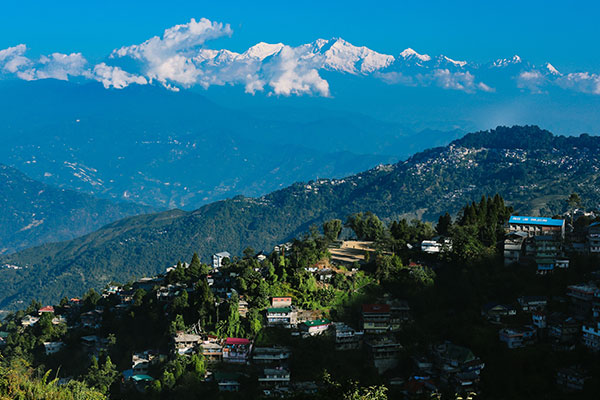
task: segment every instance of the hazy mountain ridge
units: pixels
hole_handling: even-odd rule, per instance
[[[154,211],[152,208],[131,203],[114,203],[110,201],[97,199],[92,196],[50,186],[29,178],[16,169],[0,164],[0,240],[0,254],[8,253],[49,242],[54,242],[68,240],[95,230],[110,222],[132,215]]]
[[[573,191],[579,192],[587,207],[597,207],[600,202],[600,156],[595,149],[600,144],[600,138],[586,136],[552,139],[561,147],[544,148],[549,134],[536,127],[499,128],[495,130],[472,134],[447,146],[427,150],[397,164],[381,166],[343,179],[323,179],[307,183],[300,183],[258,198],[238,197],[206,205],[193,212],[175,211],[125,219],[111,224],[89,235],[67,242],[42,246],[2,258],[1,262],[30,267],[19,271],[4,271],[2,307],[6,307],[18,298],[27,299],[35,297],[56,298],[87,286],[100,286],[113,279],[124,281],[136,276],[148,275],[160,272],[178,258],[189,258],[195,250],[207,261],[212,252],[225,250],[238,255],[246,246],[268,250],[275,244],[307,230],[309,226],[334,217],[343,218],[354,212],[372,211],[388,221],[393,218],[418,216],[428,220],[436,220],[439,214],[448,210],[458,211],[466,202],[479,199],[482,195],[499,193],[521,213],[551,214],[564,210],[566,197]],[[497,148],[495,137],[504,137],[509,144],[528,137],[527,149]],[[477,143],[476,147],[468,147],[466,143]]]
[[[455,138],[458,131],[449,132],[429,131],[423,139],[414,131],[398,124],[381,122],[359,114],[323,112],[313,120],[268,119],[268,107],[262,107],[266,117],[259,118],[220,106],[195,93],[172,93],[160,88],[136,86],[119,91],[103,89],[100,85],[80,85],[54,81],[5,84],[2,91],[8,96],[0,98],[0,122],[7,145],[0,150],[3,160],[38,180],[61,187],[73,189],[106,198],[134,201],[160,208],[184,207],[192,209],[213,201],[239,194],[259,196],[298,181],[314,179],[321,176],[341,177],[384,163],[396,161],[428,146],[431,138],[445,144]]]

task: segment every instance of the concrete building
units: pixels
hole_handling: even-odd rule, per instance
[[[589,253],[594,254],[600,254],[600,222],[596,222],[591,224],[590,224],[587,230],[587,236],[586,234],[587,242],[587,246]]]
[[[272,297],[271,300],[271,306],[275,308],[288,307],[292,306],[292,298],[290,297]]]
[[[272,307],[268,308],[266,312],[267,324],[269,326],[289,328],[297,326],[297,311],[291,306],[286,307]]]
[[[553,272],[556,267],[556,261],[561,252],[561,242],[555,235],[538,235],[533,238],[535,251],[535,259],[537,267],[537,273],[542,275]]]
[[[593,324],[584,324],[582,327],[582,342],[586,347],[595,352],[600,351],[600,322]]]
[[[335,343],[336,350],[348,350],[357,349],[361,347],[363,336],[364,336],[362,331],[357,331],[349,326],[343,323],[334,323],[335,337]]]
[[[221,362],[223,359],[223,347],[219,340],[205,340],[201,345],[202,353],[205,359],[208,363],[212,363]]]
[[[365,304],[362,308],[362,320],[363,330],[366,335],[371,334],[378,334],[385,333],[391,330],[391,307],[387,304]]]
[[[520,231],[517,231],[508,233],[504,243],[504,265],[507,266],[520,261],[521,255],[523,251],[523,245],[524,241],[528,236],[527,232]]]
[[[240,364],[245,364],[249,361],[249,357],[252,349],[252,341],[244,338],[227,338],[223,347],[223,361],[226,362]]]
[[[326,331],[329,327],[331,325],[331,321],[327,319],[319,319],[315,320],[311,320],[303,322],[300,326],[300,330],[305,334],[310,336],[314,336],[319,335]]]
[[[568,368],[563,368],[558,371],[556,377],[556,383],[562,390],[566,392],[575,391],[579,391],[583,390],[585,383],[590,377],[587,372],[580,368],[576,367],[570,367]]]
[[[218,269],[222,267],[223,266],[223,262],[224,258],[231,259],[231,255],[230,253],[225,251],[226,252],[223,252],[217,253],[212,256],[212,265],[213,269]]]
[[[189,334],[182,332],[177,332],[176,336],[173,338],[174,344],[174,349],[179,355],[190,354],[194,353],[202,342],[202,339],[199,335]]]
[[[547,305],[547,298],[543,296],[520,296],[517,300],[523,312],[527,312],[544,311]]]
[[[529,237],[541,235],[553,235],[558,236],[563,239],[565,235],[565,221],[561,220],[541,217],[523,216],[511,216],[508,222],[507,227],[508,232],[517,232],[519,231],[527,233]]]
[[[375,367],[379,372],[380,374],[390,369],[395,368],[398,364],[398,357],[399,353],[402,348],[401,344],[398,343],[393,336],[386,334],[384,335],[371,336],[365,339],[365,345],[373,361]]]
[[[514,328],[504,328],[499,331],[499,339],[506,344],[509,349],[519,348],[534,343],[536,338],[537,332],[534,326],[525,326],[524,327]]]
[[[44,342],[45,354],[48,355],[54,354],[58,352],[64,347],[64,343],[62,342]]]
[[[290,382],[290,371],[284,368],[280,367],[281,368],[264,368],[262,374],[259,375],[258,380],[259,384],[262,388],[277,389],[285,389],[289,386]]]
[[[280,365],[288,362],[291,355],[291,350],[286,347],[282,347],[277,346],[273,347],[255,347],[252,354],[252,361],[256,364],[275,364]]]

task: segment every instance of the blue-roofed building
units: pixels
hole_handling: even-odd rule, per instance
[[[564,238],[565,232],[565,220],[542,217],[524,216],[511,216],[508,222],[508,232],[525,232],[531,237],[541,235],[554,235]]]

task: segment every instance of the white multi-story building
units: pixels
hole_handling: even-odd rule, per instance
[[[45,351],[46,355],[49,355],[54,354],[58,352],[64,347],[64,343],[62,342],[44,342]]]
[[[510,265],[519,262],[521,255],[525,238],[529,235],[525,232],[520,231],[516,231],[508,234],[504,242],[504,265]]]
[[[593,351],[597,351],[600,350],[600,321],[594,325],[588,325],[584,324],[582,327],[582,341],[584,345]]]
[[[600,254],[600,222],[596,222],[589,225],[587,235],[588,247],[588,251],[593,254]]]
[[[218,269],[222,267],[224,258],[231,259],[231,255],[230,253],[225,251],[226,252],[223,252],[217,253],[212,256],[212,265],[213,269]]]

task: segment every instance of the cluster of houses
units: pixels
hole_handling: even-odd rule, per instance
[[[361,319],[362,330],[355,329],[344,323],[331,321],[325,318],[318,317],[318,313],[296,309],[290,296],[273,297],[265,315],[268,326],[289,330],[291,335],[303,338],[320,335],[329,335],[335,344],[335,349],[341,351],[356,350],[365,345],[375,367],[382,373],[398,365],[399,352],[402,348],[394,334],[411,319],[409,306],[405,301],[389,300],[380,304],[366,304],[362,306]],[[224,363],[253,367],[259,383],[265,394],[272,395],[285,393],[292,389],[313,393],[317,388],[315,382],[294,382],[290,377],[289,360],[291,356],[291,350],[285,346],[255,347],[251,340],[239,338],[220,339],[212,335],[178,332],[173,339],[173,351],[180,355],[189,355],[201,352],[208,363]],[[248,376],[248,371],[242,367],[235,373],[222,373],[218,367],[215,371],[208,372],[208,376],[216,381],[221,391],[239,391],[241,376]]]
[[[321,318],[321,313],[319,312],[297,309],[292,303],[292,298],[286,296],[282,297],[272,297],[271,302],[271,306],[267,308],[265,316],[267,322],[267,326],[291,329],[295,330],[295,333],[304,336],[313,336],[318,335],[328,330],[331,325],[331,321],[325,318]]]
[[[132,383],[141,391],[152,381],[155,368],[171,356],[189,356],[201,353],[208,366],[205,379],[215,381],[220,391],[239,391],[242,379],[255,376],[265,395],[279,395],[294,391],[313,393],[318,389],[315,382],[294,382],[290,369],[291,349],[282,345],[256,346],[251,339],[233,337],[221,338],[202,332],[201,326],[185,331],[177,331],[172,338],[170,355],[151,349],[133,353],[130,368],[122,372],[123,380]],[[513,304],[489,303],[482,308],[482,315],[491,323],[498,325],[498,338],[510,349],[522,348],[540,342],[548,343],[558,350],[573,350],[578,342],[592,351],[600,351],[600,289],[590,283],[569,286],[561,310],[550,310],[546,296],[521,296]],[[411,321],[411,309],[406,301],[385,297],[374,303],[361,305],[358,328],[324,318],[322,312],[298,309],[291,296],[271,297],[271,304],[263,311],[267,327],[289,330],[291,336],[305,338],[321,335],[329,335],[337,351],[354,351],[364,348],[377,372],[384,374],[398,366],[403,348],[397,333]],[[486,365],[469,349],[447,341],[432,346],[412,358],[413,372],[407,380],[400,380],[406,394],[413,395],[436,393],[440,386],[450,387],[458,393],[477,391],[481,372]],[[569,266],[565,241],[565,221],[547,218],[512,216],[508,223],[504,250],[505,264],[536,262],[538,273],[545,274]],[[133,306],[136,290],[155,291],[157,302],[169,303],[186,291],[191,293],[196,287],[178,283],[169,285],[164,274],[153,278],[140,279],[129,287],[110,286],[102,293],[103,297],[113,296],[119,301],[109,310],[116,313],[125,312]],[[109,347],[109,338],[98,336],[105,308],[99,306],[85,313],[77,312],[77,319],[69,322],[69,328],[82,328],[85,335],[80,338],[81,348],[90,355],[99,355]],[[208,285],[220,302],[233,296],[236,274],[224,268],[232,257],[227,251],[212,255],[212,272],[207,277]],[[364,262],[371,250],[367,242],[344,242],[332,252],[341,264],[353,266]],[[569,366],[556,371],[556,380],[559,385],[570,390],[580,390],[588,376],[585,370],[577,366]],[[44,313],[52,313],[52,324],[68,324],[65,315],[55,315],[54,306],[45,306],[33,315],[27,315],[20,321],[23,327],[35,325]],[[337,273],[355,273],[327,264],[306,267],[324,285]],[[600,253],[600,224],[591,224],[586,231],[586,251]],[[451,249],[452,242],[442,239],[420,244],[423,252],[438,253]],[[64,350],[65,344],[60,341],[43,343],[46,355],[52,355]],[[240,317],[247,317],[248,303],[241,297],[238,304]],[[71,299],[63,308],[75,311],[81,308],[80,299]],[[290,242],[276,246],[274,250],[283,254],[291,249]],[[528,323],[519,324],[513,322],[518,314],[527,314]],[[5,341],[7,334],[0,332],[0,347]],[[265,256],[260,253],[257,257],[261,262]]]
[[[406,383],[404,392],[409,395],[415,395],[420,396],[439,392],[438,388],[442,384],[453,389],[457,393],[477,393],[481,372],[486,364],[468,348],[447,341],[439,344],[430,346],[426,353],[413,356],[414,372]]]
[[[245,338],[236,338],[232,337],[221,339],[212,335],[177,332],[173,339],[173,351],[180,355],[202,354],[209,367],[207,378],[215,381],[220,391],[239,391],[241,378],[249,375],[249,367],[253,369],[261,387],[267,394],[285,392],[289,390],[290,382],[289,360],[291,356],[291,350],[285,346],[255,347],[253,341]],[[229,368],[227,373],[223,373],[221,368],[212,369],[211,365],[226,364],[239,368]]]
[[[505,344],[508,349],[515,349],[542,343],[549,345],[556,351],[573,351],[579,343],[593,353],[600,351],[600,289],[593,283],[568,285],[565,295],[550,300],[544,296],[522,296],[517,299],[518,308],[506,304],[490,303],[482,308],[482,316],[492,323],[500,325],[498,333],[499,340]],[[587,371],[580,366],[567,366],[557,371],[556,380],[557,385],[566,391],[579,390],[583,389],[584,382],[589,378]],[[529,322],[517,324],[514,317],[519,313],[529,316]]]

